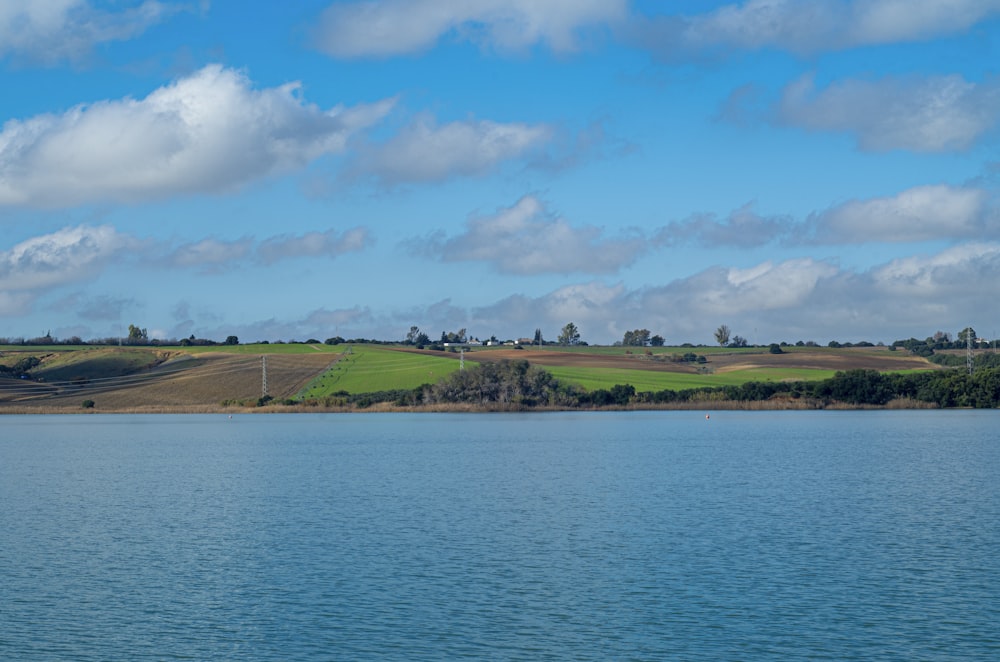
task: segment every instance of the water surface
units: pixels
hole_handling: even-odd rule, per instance
[[[1000,653],[1000,449],[997,411],[711,412],[566,413],[511,415],[422,414],[198,416],[21,416],[0,418],[0,658],[29,660],[192,659],[763,659],[997,659]]]

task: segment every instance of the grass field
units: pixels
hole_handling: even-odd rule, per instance
[[[321,398],[337,392],[360,393],[399,389],[411,389],[427,383],[433,383],[460,368],[460,362],[447,356],[435,356],[402,352],[376,345],[356,345],[349,348],[340,347],[342,353],[337,363],[309,383],[297,396],[305,398]],[[477,364],[470,361],[465,362],[470,367]]]
[[[579,385],[588,390],[601,388],[608,389],[617,384],[631,384],[639,392],[647,391],[678,390],[736,385],[752,381],[768,382],[797,381],[816,381],[832,377],[837,371],[818,369],[758,368],[743,370],[736,370],[712,374],[694,374],[640,370],[575,367],[550,367],[546,369],[562,381]]]

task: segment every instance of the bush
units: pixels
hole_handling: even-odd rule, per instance
[[[87,399],[82,402],[82,408],[87,409],[91,409],[95,407],[95,402],[91,399]]]

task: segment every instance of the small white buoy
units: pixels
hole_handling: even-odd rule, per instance
[[[706,420],[710,419],[710,415],[706,414],[705,416]]]

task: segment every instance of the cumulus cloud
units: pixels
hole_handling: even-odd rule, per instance
[[[350,252],[359,252],[370,244],[369,232],[364,228],[356,227],[339,234],[333,229],[323,232],[310,232],[299,236],[287,235],[275,236],[261,241],[257,248],[257,257],[263,264],[271,264],[280,260],[298,257],[335,257]]]
[[[721,53],[767,49],[780,49],[803,55],[873,45],[920,41],[964,32],[976,24],[1000,13],[1000,0],[812,0],[805,2],[794,0],[749,0],[745,2],[725,4],[709,12],[688,16],[664,15],[645,18],[637,16],[632,20],[631,37],[652,51],[668,58],[686,54]]]
[[[785,236],[795,228],[794,220],[788,216],[762,216],[755,211],[753,203],[749,203],[731,212],[727,217],[721,219],[710,213],[695,214],[685,220],[672,222],[662,228],[654,235],[653,242],[659,246],[678,246],[691,243],[712,247],[722,247],[755,248],[769,243]]]
[[[103,11],[86,0],[5,0],[0,5],[0,58],[7,56],[20,57],[30,61],[50,64],[67,59],[77,59],[88,54],[95,45],[112,41],[126,40],[137,36],[179,9],[178,5],[148,0],[115,12]]]
[[[573,227],[565,220],[550,213],[537,197],[529,195],[524,197],[511,207],[499,210],[496,214],[469,219],[462,234],[446,239],[434,238],[420,250],[448,262],[469,261],[486,262],[499,272],[520,275],[547,273],[613,273],[633,263],[647,248],[647,244],[641,237],[605,238],[601,229],[596,227]]]
[[[879,80],[846,80],[834,83],[819,91],[811,74],[788,85],[776,110],[776,119],[781,123],[812,130],[845,132],[854,135],[860,148],[867,151],[908,150],[923,152],[965,151],[1000,123],[1000,84],[993,78],[977,84],[956,75],[921,78],[886,78]]]
[[[112,226],[77,226],[29,239],[0,254],[0,291],[36,291],[86,279],[122,253],[137,246],[137,242],[129,236],[120,234]]]
[[[245,237],[240,239],[227,241],[213,238],[207,238],[179,246],[168,255],[165,261],[168,266],[173,267],[199,268],[208,272],[224,270],[245,259],[251,252],[254,243],[251,238]]]
[[[811,217],[808,223],[816,241],[823,243],[855,244],[874,242],[914,242],[931,240],[971,238],[999,231],[1000,223],[995,210],[990,204],[990,197],[985,189],[932,185],[912,188],[893,196],[848,201]]]
[[[887,296],[916,297],[941,304],[948,302],[951,297],[968,296],[969,290],[980,291],[987,284],[992,285],[1000,274],[1000,243],[975,242],[949,248],[937,254],[928,256],[914,256],[893,260],[870,271],[872,285]]]
[[[570,52],[579,49],[581,33],[624,19],[627,12],[627,0],[459,0],[358,0],[333,4],[321,14],[314,36],[315,45],[322,51],[339,58],[366,57],[390,57],[420,52],[429,49],[445,36],[466,40],[500,51],[521,51],[539,43],[545,43],[555,52]]]
[[[455,177],[482,175],[510,160],[525,156],[541,148],[552,137],[552,129],[545,125],[532,125],[520,123],[501,123],[485,120],[458,121],[440,125],[431,117],[425,114],[418,117],[397,135],[384,143],[363,147],[349,168],[349,177],[357,178],[372,177],[380,186],[389,188],[403,184],[419,182],[441,182]]]
[[[0,133],[0,205],[59,207],[97,201],[141,201],[175,194],[214,193],[236,189],[252,180],[295,170],[322,156],[343,151],[352,136],[383,119],[395,101],[386,100],[369,105],[324,110],[300,99],[297,82],[257,91],[241,72],[212,64],[137,101],[129,98],[78,106],[62,114],[7,121]]]
[[[300,257],[335,257],[346,253],[364,250],[371,242],[368,230],[359,226],[340,233],[333,229],[323,232],[315,231],[297,235],[287,234],[271,236],[258,241],[251,237],[229,240],[210,237],[171,248],[161,262],[168,267],[195,268],[207,273],[216,273],[245,264],[252,259],[264,265],[270,265],[282,260]]]
[[[39,295],[53,288],[78,283],[94,276],[113,260],[137,248],[139,243],[109,226],[77,226],[29,239],[0,254],[0,313],[12,316],[28,313]]]

